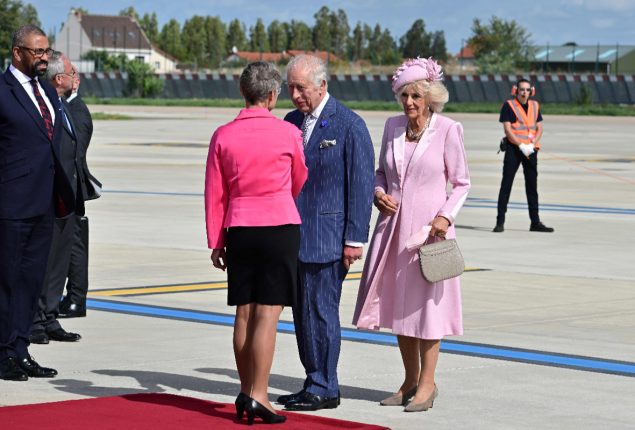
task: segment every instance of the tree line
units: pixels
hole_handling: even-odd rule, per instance
[[[256,23],[248,28],[238,18],[225,23],[217,16],[204,16],[196,15],[186,20],[182,25],[175,19],[171,19],[159,29],[156,13],[146,13],[142,16],[131,6],[120,11],[119,15],[132,17],[137,20],[151,42],[182,63],[188,63],[199,67],[218,68],[234,47],[239,51],[278,52],[292,50],[327,51],[344,62],[364,61],[373,64],[397,65],[403,58],[426,57],[432,56],[444,63],[448,58],[444,31],[427,31],[424,19],[416,19],[408,30],[398,39],[379,24],[372,26],[358,21],[352,30],[345,10],[332,10],[323,5],[314,15],[313,26],[299,20],[284,21],[274,20],[267,25],[259,18]],[[511,73],[526,67],[527,59],[533,55],[529,32],[515,21],[493,16],[488,23],[474,18],[471,37],[465,42],[474,52],[477,68],[480,73]],[[19,0],[0,0],[0,58],[10,58],[11,37],[16,28],[27,23],[40,24],[36,9],[30,4],[24,4]],[[78,8],[84,15],[89,13],[86,9]]]
[[[267,25],[259,18],[256,23],[248,28],[238,18],[225,23],[217,16],[192,16],[181,25],[176,19],[171,19],[159,30],[156,12],[140,16],[132,6],[122,10],[119,15],[131,16],[136,19],[152,43],[181,62],[212,68],[218,67],[234,47],[239,51],[270,52],[281,52],[290,50],[327,51],[343,61],[366,61],[372,64],[397,64],[403,57],[432,56],[445,62],[448,55],[443,31],[428,32],[422,19],[415,20],[410,29],[397,41],[388,29],[382,28],[380,24],[373,26],[358,21],[352,30],[346,12],[341,9],[334,11],[323,5],[314,15],[315,21],[312,26],[300,20],[282,21],[274,20]]]
[[[11,58],[11,43],[13,34],[18,27],[27,24],[33,24],[41,27],[36,8],[30,4],[24,5],[21,1],[11,0],[0,0],[0,63],[6,58]]]

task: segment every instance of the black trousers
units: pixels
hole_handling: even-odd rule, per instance
[[[41,330],[50,332],[60,328],[61,326],[57,319],[59,312],[60,299],[65,285],[69,267],[74,234],[76,227],[75,214],[66,218],[55,220],[53,231],[53,237],[46,269],[46,274],[43,287],[38,302],[38,307],[33,320],[32,332]]]
[[[54,214],[52,205],[50,210],[47,214],[28,219],[18,220],[0,219],[0,360],[10,357],[27,358],[30,331],[43,283],[52,236]]]
[[[76,228],[74,234],[66,291],[65,301],[75,304],[85,306],[87,294],[89,286],[88,272],[89,254],[89,224],[88,217],[84,216],[76,215]]]
[[[525,189],[531,223],[535,224],[540,222],[538,203],[537,180],[538,175],[537,168],[537,151],[532,154],[527,158],[516,145],[509,145],[504,157],[503,174],[498,199],[498,205],[497,224],[503,225],[505,221],[505,217],[515,175],[522,163],[525,182]]]

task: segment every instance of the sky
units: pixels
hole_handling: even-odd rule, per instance
[[[561,45],[568,42],[574,42],[578,44],[635,45],[635,0],[534,0],[524,4],[507,1],[487,0],[449,0],[441,1],[419,0],[321,0],[308,2],[284,0],[74,0],[20,0],[25,4],[30,2],[36,9],[45,32],[58,31],[72,7],[82,7],[92,14],[117,15],[121,10],[133,5],[140,15],[156,12],[160,30],[162,25],[173,18],[181,23],[195,15],[218,16],[226,23],[236,18],[243,22],[248,28],[261,17],[266,25],[276,19],[283,21],[300,20],[312,26],[314,22],[314,15],[323,5],[334,11],[341,8],[346,12],[351,29],[359,22],[388,29],[396,40],[406,33],[416,19],[423,19],[428,32],[443,30],[448,50],[452,55],[458,53],[463,41],[470,37],[473,22],[476,17],[486,24],[494,14],[506,20],[515,20],[531,34],[531,42],[536,45]]]

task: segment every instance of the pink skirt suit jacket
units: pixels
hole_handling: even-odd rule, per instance
[[[460,123],[435,113],[432,117],[429,127],[419,141],[409,161],[405,159],[407,117],[403,115],[389,118],[385,125],[378,167],[375,179],[375,189],[388,193],[400,203],[397,213],[391,216],[379,215],[362,275],[353,321],[358,328],[369,329],[389,328],[395,334],[424,339],[440,339],[447,335],[459,335],[463,333],[460,282],[459,277],[436,283],[429,283],[421,275],[417,250],[408,251],[406,242],[440,214],[452,222],[446,238],[455,238],[454,221],[467,196],[470,185],[469,171],[463,144],[463,129]],[[446,190],[448,182],[452,186],[450,192]]]
[[[208,247],[212,249],[225,248],[225,228],[239,226],[260,227],[302,223],[294,199],[300,192],[308,174],[304,159],[303,145],[300,130],[293,125],[277,118],[265,108],[250,108],[241,110],[236,119],[218,128],[212,136],[207,162],[205,185],[205,207]]]

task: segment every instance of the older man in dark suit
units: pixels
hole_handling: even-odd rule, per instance
[[[53,86],[57,93],[60,103],[58,115],[62,121],[62,127],[60,141],[60,163],[66,175],[70,180],[74,195],[76,196],[75,213],[70,217],[55,220],[52,240],[43,288],[38,304],[38,309],[35,315],[29,342],[39,344],[48,344],[50,340],[65,342],[72,342],[77,341],[81,338],[80,334],[67,332],[62,327],[58,320],[60,298],[63,292],[69,268],[76,225],[75,217],[78,212],[83,214],[84,203],[82,194],[78,187],[78,172],[80,168],[77,132],[77,128],[68,110],[68,104],[63,98],[71,95],[74,79],[74,72],[70,60],[60,52],[54,52],[49,57],[49,62],[45,77]]]
[[[8,69],[0,78],[0,379],[24,381],[31,377],[53,377],[58,373],[53,369],[42,367],[31,357],[28,351],[30,329],[44,278],[55,216],[66,217],[74,210],[74,197],[69,183],[59,162],[59,142],[61,123],[57,94],[47,82],[39,79],[46,71],[51,50],[45,33],[37,26],[27,25],[15,31],[12,42],[12,62]]]
[[[66,294],[59,307],[59,318],[67,318],[84,317],[86,313],[86,302],[89,285],[88,269],[89,231],[89,220],[83,211],[77,210],[76,224],[66,287]],[[77,169],[78,179],[78,193],[81,192],[82,200],[91,200],[100,197],[102,184],[89,172],[87,161],[87,152],[93,132],[93,125],[91,113],[79,93],[80,77],[77,69],[73,64],[74,76],[73,92],[67,99],[69,111],[74,120],[78,146],[77,150],[79,161]]]
[[[327,72],[325,64],[318,57],[302,55],[291,60],[286,71],[290,96],[296,108],[284,118],[301,129],[305,146],[305,155],[309,176],[296,202],[302,219],[299,270],[298,302],[293,307],[294,322],[300,358],[305,369],[306,377],[303,388],[299,393],[283,396],[277,400],[290,410],[314,410],[338,407],[340,399],[337,371],[341,339],[339,308],[342,284],[351,264],[362,257],[362,247],[368,238],[374,179],[374,152],[372,142],[364,120],[327,93]]]

